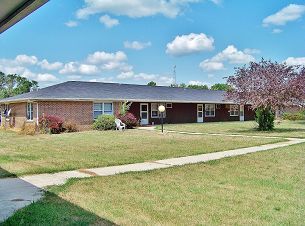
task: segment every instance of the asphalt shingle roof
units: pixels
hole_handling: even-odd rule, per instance
[[[126,101],[173,102],[206,103],[232,103],[232,101],[226,100],[224,91],[199,90],[184,88],[180,88],[164,87],[160,86],[152,87],[144,85],[121,84],[115,83],[87,82],[74,81],[70,81],[40,89],[39,90],[4,99],[0,100],[0,103],[17,102],[31,100],[111,100]]]

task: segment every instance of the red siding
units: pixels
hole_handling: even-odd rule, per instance
[[[166,108],[166,118],[164,118],[164,123],[193,123],[197,122],[197,104],[193,103],[173,103],[171,108]],[[230,104],[221,104],[216,107],[215,117],[205,117],[204,113],[204,122],[209,122],[230,121],[239,121],[239,116],[232,117],[229,112],[230,108]],[[140,103],[134,102],[131,106],[129,111],[135,115],[137,119],[140,119]],[[254,113],[249,106],[245,106],[245,120],[254,120]],[[149,121],[150,124],[154,123],[156,124],[160,124],[160,118],[151,118],[151,103],[148,103],[148,107]]]

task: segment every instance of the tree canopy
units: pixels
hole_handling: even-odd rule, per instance
[[[228,79],[228,85],[232,87],[227,93],[227,97],[238,103],[243,104],[250,103],[254,109],[260,108],[265,109],[269,108],[274,111],[280,110],[286,107],[298,105],[304,105],[305,97],[305,69],[298,66],[291,66],[284,63],[280,63],[262,59],[260,62],[251,62],[248,66],[244,66],[236,69],[234,76],[230,76]]]
[[[211,90],[218,90],[227,91],[231,88],[230,87],[228,84],[222,83],[217,83],[211,86]]]
[[[149,81],[147,85],[150,86],[156,86],[157,85],[156,82],[152,81],[150,81],[150,83]]]
[[[19,75],[13,74],[9,74],[7,75],[1,72],[0,73],[0,98],[5,98],[17,95],[31,91],[32,88],[38,88],[38,82],[33,80],[30,80]]]

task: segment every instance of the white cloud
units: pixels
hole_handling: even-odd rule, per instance
[[[82,64],[79,67],[79,73],[88,75],[92,75],[98,73],[99,70],[98,70],[97,66],[94,65]]]
[[[97,64],[111,62],[117,62],[126,61],[127,59],[127,57],[125,53],[121,51],[115,52],[117,53],[113,53],[101,52],[98,51],[94,53],[89,55],[87,58],[87,61],[92,64]]]
[[[66,77],[69,79],[72,80],[79,80],[83,77],[79,75],[70,75]]]
[[[77,21],[73,21],[71,20],[67,22],[64,24],[68,27],[77,27],[78,26],[78,22]]]
[[[285,62],[289,65],[301,65],[305,66],[305,57],[296,58],[294,57],[289,57],[283,62]]]
[[[196,81],[192,80],[187,83],[190,85],[208,85],[209,83],[204,82],[196,80],[194,80]]]
[[[169,85],[173,83],[173,78],[170,76],[156,74],[140,73],[135,73],[134,71],[130,71],[128,72],[124,72],[120,73],[117,77],[117,79],[122,80],[127,80],[142,81],[146,83],[149,81],[153,80],[154,81],[159,85]]]
[[[61,74],[71,74],[78,73],[78,63],[76,62],[68,62],[70,63],[66,63],[63,68],[64,69],[62,69],[58,72]]]
[[[20,64],[21,65],[34,65],[38,62],[38,58],[35,56],[22,55],[18,55],[15,59],[16,63]]]
[[[107,28],[111,28],[115,26],[119,25],[119,20],[112,18],[108,15],[104,15],[102,16],[101,16],[99,20],[101,20],[99,21],[107,27]]]
[[[291,4],[286,7],[285,7],[276,13],[267,17],[263,20],[263,26],[276,25],[280,26],[285,25],[289,22],[294,21],[302,17],[305,12],[305,5],[301,5]]]
[[[52,82],[57,81],[57,79],[54,75],[46,73],[44,74],[39,73],[34,80],[38,81],[39,82]]]
[[[223,63],[221,62],[214,61],[209,59],[207,59],[200,63],[200,67],[205,70],[208,71],[214,71],[223,70],[225,68]]]
[[[227,62],[231,64],[245,64],[255,60],[255,58],[250,54],[245,53],[245,51],[239,51],[235,46],[231,45],[230,44],[227,48],[210,59],[207,59],[201,62],[199,66],[203,69],[209,71],[223,70],[224,68],[224,62]]]
[[[183,9],[191,3],[200,2],[200,0],[144,0],[146,1],[140,0],[104,0],[85,0],[85,6],[77,11],[76,16],[80,19],[84,19],[91,15],[102,13],[108,13],[119,16],[127,16],[133,18],[137,18],[158,15],[162,15],[170,18],[174,18],[183,11]],[[219,0],[211,0],[215,3],[219,3]]]
[[[209,37],[203,33],[197,34],[192,33],[188,35],[176,36],[175,38],[172,42],[168,43],[167,46],[166,53],[172,55],[176,56],[180,56],[199,52],[206,51],[210,51],[214,49],[214,39],[211,37]]]
[[[244,53],[247,54],[259,54],[262,52],[258,49],[256,49],[246,48],[245,50],[244,48]]]
[[[45,59],[38,63],[38,64],[42,69],[49,70],[58,70],[62,68],[63,67],[63,63],[59,62],[50,63]]]
[[[272,32],[274,34],[278,34],[283,32],[283,30],[281,29],[273,29]]]
[[[124,43],[124,47],[129,49],[140,50],[141,50],[150,46],[151,46],[151,42],[146,42],[132,41],[134,42],[125,41]]]

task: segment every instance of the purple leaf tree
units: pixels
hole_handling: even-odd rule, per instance
[[[280,63],[262,59],[260,62],[250,62],[250,64],[236,69],[235,74],[229,77],[227,83],[231,88],[227,93],[227,98],[234,101],[239,104],[251,104],[253,109],[269,110],[273,112],[278,113],[287,107],[304,105],[305,101],[305,69],[298,66],[291,66],[284,63]]]

